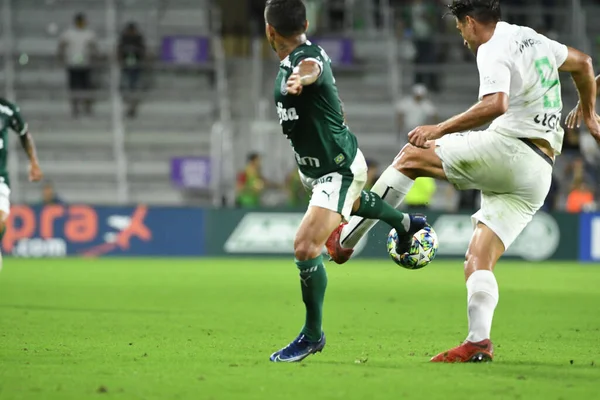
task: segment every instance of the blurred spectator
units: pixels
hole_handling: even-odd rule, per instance
[[[560,191],[560,187],[559,182],[553,174],[550,188],[547,196],[541,209],[542,211],[549,212],[553,212],[559,210]]]
[[[404,203],[410,208],[429,208],[432,198],[436,191],[436,184],[434,178],[421,177],[416,179],[413,186],[409,192],[406,196]]]
[[[307,12],[307,19],[310,23],[307,31],[307,35],[312,35],[319,29],[320,25],[319,17],[322,4],[321,0],[304,0]]]
[[[329,23],[329,27],[331,31],[339,32],[344,31],[345,27],[345,9],[346,5],[344,0],[331,0],[326,3],[328,8]]]
[[[568,196],[566,206],[566,211],[570,213],[578,213],[586,211],[592,211],[595,209],[594,196],[593,192],[590,189],[585,183],[583,179],[578,179],[574,181],[572,189]]]
[[[63,62],[67,69],[69,90],[71,91],[72,114],[75,118],[79,116],[79,105],[83,104],[85,115],[91,115],[92,111],[92,100],[90,92],[92,88],[92,65],[93,59],[97,51],[97,45],[95,32],[88,28],[86,16],[82,13],[77,13],[74,18],[74,26],[70,27],[61,35],[59,45],[59,58]]]
[[[437,16],[437,11],[434,4],[421,0],[413,0],[413,4],[410,6],[409,17],[412,34],[416,50],[416,68],[415,83],[421,83],[425,85],[435,92],[439,91],[437,74],[429,71],[421,72],[418,70],[422,67],[428,68],[434,66],[437,61],[437,53],[434,38],[436,25],[435,27],[434,21]]]
[[[297,169],[295,169],[291,172],[290,172],[286,178],[286,189],[288,202],[288,206],[295,208],[303,208],[307,206],[309,202],[311,195],[306,189],[302,183],[300,176]]]
[[[433,103],[427,98],[427,88],[421,84],[416,84],[412,90],[412,96],[401,99],[396,106],[399,132],[402,144],[408,141],[407,135],[410,131],[418,126],[437,123],[438,119],[437,110]]]
[[[579,133],[577,129],[564,128],[565,134],[563,143],[563,147],[562,151],[572,153],[574,152],[579,153],[580,144],[579,139]]]
[[[128,105],[127,117],[132,118],[136,116],[139,103],[139,97],[135,94],[139,89],[139,85],[146,53],[145,39],[135,23],[131,22],[126,25],[119,39],[118,52],[118,56],[122,69],[122,79],[123,87],[127,95],[125,98]]]
[[[507,6],[502,10],[506,10],[503,14],[507,15],[506,20],[508,23],[520,25],[526,25],[527,23],[526,11],[525,7],[527,4],[527,0],[503,0],[502,7]]]
[[[544,12],[544,26],[546,33],[545,35],[555,39],[553,36],[554,34],[555,24],[554,11],[556,8],[557,4],[556,0],[542,0],[542,9]]]
[[[51,181],[46,181],[43,186],[42,191],[42,204],[44,205],[63,204],[62,200],[57,195],[53,185]]]
[[[600,148],[597,144],[595,140],[589,133],[588,128],[581,128],[579,139],[579,148],[580,152],[591,175],[597,176],[597,173],[600,168]]]
[[[244,170],[238,174],[236,188],[236,202],[239,207],[250,208],[259,207],[261,204],[261,200],[265,187],[265,182],[262,176],[261,169],[261,156],[255,152],[248,155],[247,165]]]
[[[581,181],[585,181],[585,165],[583,157],[578,157],[573,159],[571,163],[566,170],[567,176],[572,182]]]
[[[251,20],[250,32],[252,36],[257,37],[263,38],[265,35],[265,19],[264,15],[265,7],[265,0],[247,0],[248,4],[249,16]],[[309,20],[312,23],[313,22]]]
[[[366,160],[368,169],[367,176],[367,180],[364,189],[367,190],[371,190],[376,181],[379,179],[379,165],[376,161],[368,159]]]

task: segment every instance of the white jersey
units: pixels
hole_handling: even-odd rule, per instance
[[[509,106],[507,112],[492,123],[490,130],[510,137],[544,139],[549,142],[555,153],[559,154],[562,147],[564,132],[560,124],[562,107],[561,88],[558,70],[566,60],[568,55],[567,47],[536,32],[530,28],[499,22],[491,39],[479,47],[477,54],[477,63],[480,76],[479,100],[486,95],[502,92],[509,96]]]

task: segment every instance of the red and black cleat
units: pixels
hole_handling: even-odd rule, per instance
[[[341,265],[348,261],[351,257],[353,253],[353,249],[347,249],[342,247],[340,243],[340,239],[343,227],[347,224],[340,224],[331,234],[326,243],[326,247],[329,255],[331,259],[336,263]]]
[[[484,362],[491,362],[493,359],[493,343],[488,339],[475,343],[466,341],[461,345],[445,352],[439,354],[431,359],[431,362],[450,363]]]

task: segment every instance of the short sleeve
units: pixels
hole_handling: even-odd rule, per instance
[[[292,63],[292,68],[296,68],[304,61],[310,61],[314,62],[318,64],[320,68],[320,73],[318,78],[317,83],[320,82],[322,76],[324,71],[324,64],[327,60],[325,58],[324,54],[320,51],[318,47],[314,47],[306,47],[296,52],[294,55]]]
[[[477,56],[477,62],[480,78],[479,101],[486,95],[503,92],[510,96],[511,73],[510,62],[506,50],[487,44],[480,47]]]
[[[565,45],[551,39],[546,38],[550,50],[555,58],[557,67],[560,68],[566,61],[568,57],[568,47]]]
[[[13,107],[13,114],[10,120],[10,128],[15,132],[20,135],[25,135],[28,131],[28,125],[24,120],[22,116],[18,107]]]

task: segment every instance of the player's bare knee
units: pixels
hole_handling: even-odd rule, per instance
[[[477,254],[477,252],[473,252],[468,250],[465,256],[464,269],[465,274],[465,278],[468,279],[475,271],[480,270],[488,270],[493,271],[493,261],[491,257],[486,255]]]
[[[393,167],[400,172],[406,176],[412,179],[416,179],[422,169],[422,157],[418,157],[418,149],[410,144],[405,146],[395,160],[394,159]]]
[[[295,258],[299,261],[305,261],[310,260],[317,257],[321,254],[321,248],[314,243],[313,241],[304,239],[300,239],[295,241],[294,252]]]

